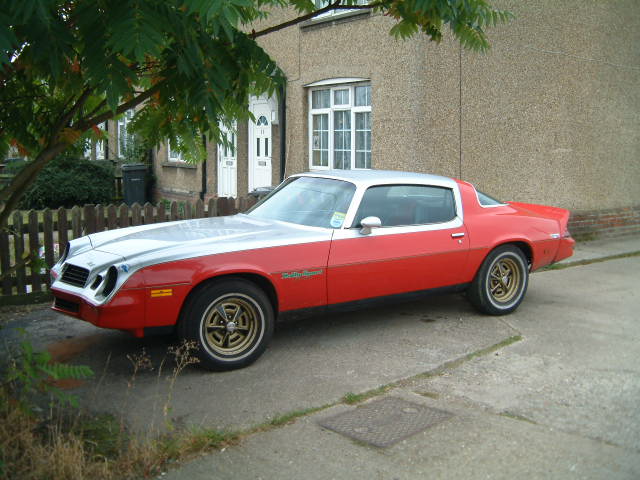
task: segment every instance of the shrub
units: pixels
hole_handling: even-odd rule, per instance
[[[78,158],[60,157],[55,159],[41,171],[32,185],[25,193],[21,202],[20,207],[24,209],[34,209],[68,207],[87,204],[110,203],[114,195],[114,173],[112,165],[108,162],[92,161]]]

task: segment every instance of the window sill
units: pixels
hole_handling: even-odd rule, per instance
[[[163,167],[184,168],[189,169],[197,169],[197,165],[190,164],[186,162],[164,162],[160,164]]]
[[[370,10],[362,9],[352,11],[348,11],[338,14],[323,16],[309,20],[300,24],[300,29],[304,31],[316,29],[349,22],[370,17]]]

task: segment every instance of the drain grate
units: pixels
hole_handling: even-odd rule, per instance
[[[321,426],[354,439],[365,442],[378,447],[388,447],[401,440],[424,430],[451,417],[451,413],[413,403],[394,397],[387,397],[361,406],[353,410],[324,419],[319,422]]]

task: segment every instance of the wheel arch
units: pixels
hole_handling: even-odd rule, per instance
[[[530,244],[524,241],[508,241],[510,242],[505,242],[495,246],[491,251],[495,250],[497,248],[504,246],[512,245],[520,249],[524,255],[528,263],[530,269],[533,264],[533,249]]]
[[[272,306],[274,315],[277,319],[278,309],[278,296],[275,287],[269,279],[262,275],[251,272],[234,272],[232,273],[225,273],[209,277],[201,281],[193,286],[185,298],[180,310],[179,323],[182,319],[185,308],[191,298],[199,292],[203,288],[213,283],[217,283],[227,280],[241,279],[251,283],[262,289],[267,296]]]

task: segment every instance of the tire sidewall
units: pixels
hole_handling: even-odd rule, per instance
[[[492,260],[488,262],[486,270],[483,274],[483,279],[482,286],[487,301],[495,310],[502,311],[509,313],[516,309],[523,299],[527,289],[528,283],[528,271],[525,259],[520,250],[514,247],[495,252],[496,254]],[[520,276],[522,280],[513,298],[507,302],[499,302],[494,299],[490,292],[490,280],[491,271],[498,262],[507,258],[514,260],[518,265],[520,269]]]
[[[481,267],[477,273],[468,292],[468,297],[471,302],[480,312],[491,315],[503,315],[508,314],[516,310],[524,297],[528,288],[529,274],[527,261],[523,253],[518,247],[511,245],[506,245],[495,249],[485,258]],[[490,293],[489,290],[491,271],[495,264],[506,258],[512,259],[518,266],[522,280],[514,297],[508,302],[504,303],[496,301]]]
[[[183,338],[188,341],[196,341],[198,348],[197,355],[205,368],[220,371],[241,368],[254,362],[265,350],[272,336],[274,327],[274,318],[273,307],[263,291],[250,282],[238,279],[210,283],[202,287],[188,300],[181,323],[183,324],[181,329]],[[248,349],[236,355],[225,355],[212,349],[204,335],[204,322],[210,309],[224,298],[238,297],[251,304],[259,316],[259,331]]]

